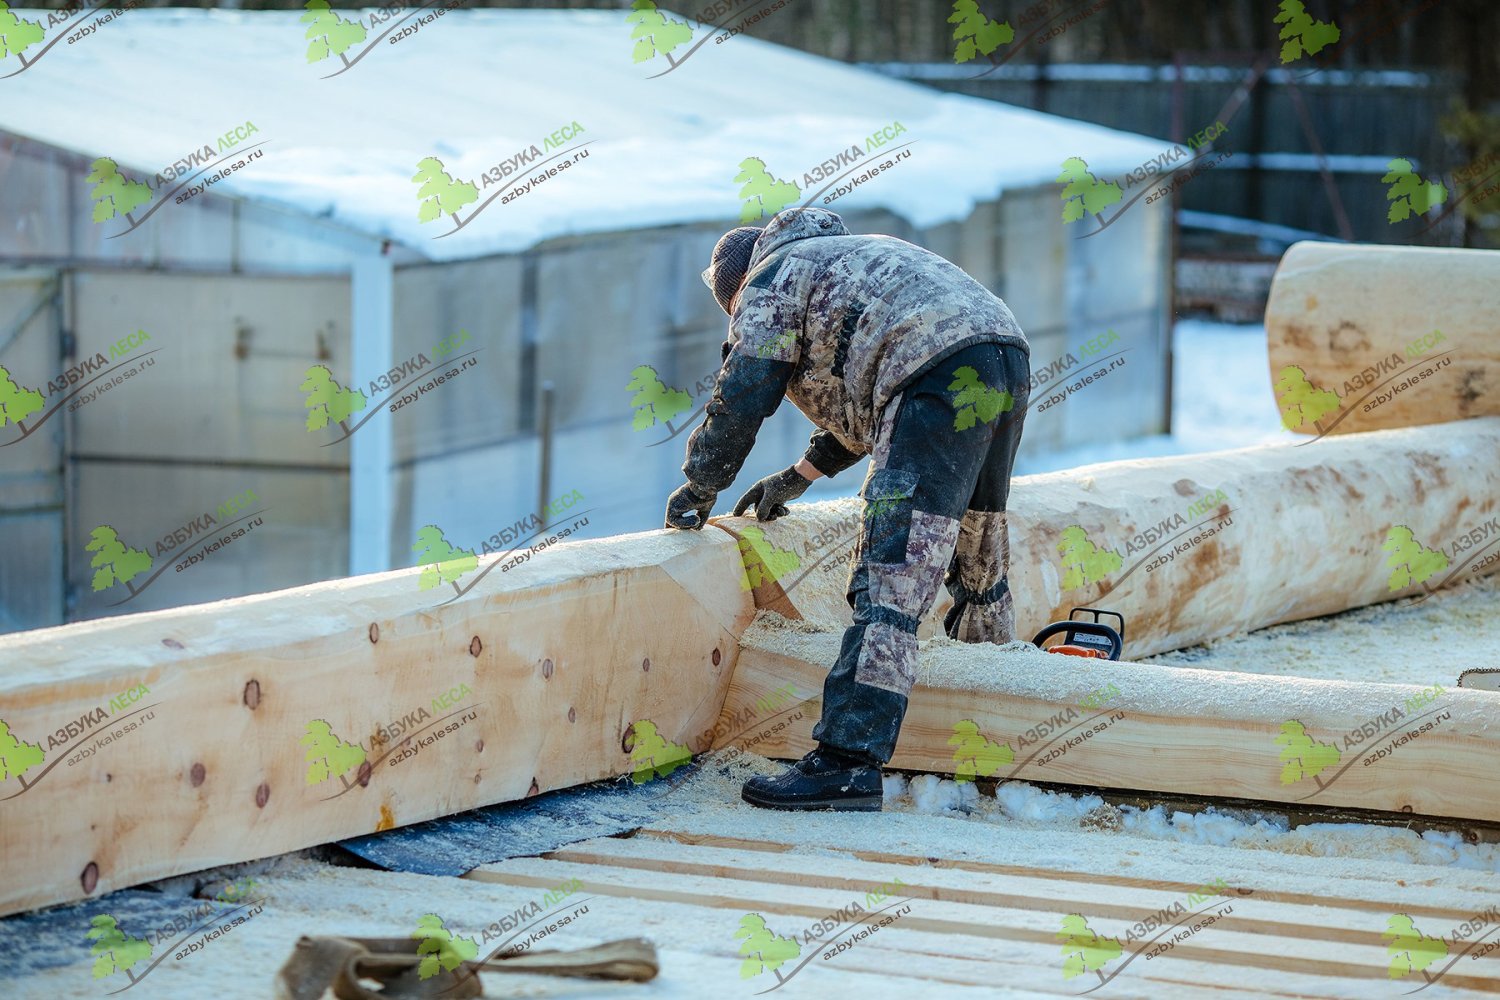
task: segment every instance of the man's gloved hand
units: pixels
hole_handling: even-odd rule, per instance
[[[667,504],[665,527],[689,530],[697,530],[702,529],[710,515],[718,492],[695,487],[690,481],[672,493]],[[685,517],[689,512],[696,513],[696,522]]]
[[[811,481],[805,478],[792,466],[783,471],[764,478],[751,487],[739,500],[733,510],[734,516],[740,516],[750,507],[754,506],[756,518],[761,521],[769,521],[789,513],[786,503],[800,497],[811,485]]]

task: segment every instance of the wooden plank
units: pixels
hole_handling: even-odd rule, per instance
[[[930,858],[854,849],[844,852],[857,861],[910,868],[908,894],[986,905],[1086,912],[1123,919],[1202,890],[1203,884],[1138,878],[1129,880],[1110,872],[1070,871],[1012,866],[932,863]],[[847,887],[848,879],[829,874],[826,857],[793,852],[790,856],[767,860],[760,846],[692,844],[642,833],[630,838],[599,838],[546,853],[547,858],[574,862],[741,878],[783,884]],[[1266,924],[1273,919],[1279,927],[1298,927],[1307,938],[1377,944],[1384,915],[1395,909],[1449,926],[1458,925],[1489,905],[1487,900],[1476,901],[1476,907],[1438,906],[1417,907],[1385,900],[1352,899],[1338,894],[1294,892],[1282,884],[1234,884],[1231,898],[1254,897],[1257,907],[1256,917],[1230,919],[1229,924],[1250,933],[1276,932]],[[1357,911],[1336,916],[1331,925],[1328,908]]]
[[[868,890],[924,876],[905,867],[854,862],[841,864],[825,857],[824,864],[849,874],[848,887],[825,887],[802,883],[785,885],[740,874],[730,877],[727,863],[723,875],[640,870],[548,859],[515,859],[477,869],[464,877],[498,884],[539,887],[577,878],[592,894],[650,902],[675,902],[764,915],[818,921],[855,900],[864,901]],[[1247,972],[1337,980],[1346,995],[1355,983],[1364,989],[1388,981],[1386,950],[1382,943],[1341,942],[1334,948],[1325,941],[1307,940],[1296,925],[1279,932],[1249,933],[1216,925],[1166,951],[1153,967],[1141,959],[1122,981],[1159,974],[1161,968],[1199,979],[1206,987],[1243,985]],[[891,932],[892,937],[920,932],[943,936],[941,944],[927,946],[941,951],[993,953],[1002,941],[1005,949],[1045,946],[1045,957],[1029,963],[1061,975],[1057,933],[1069,911],[1063,907],[1027,909],[921,897],[903,887],[893,899],[911,899],[911,910]],[[1132,925],[1154,911],[1145,906],[1134,919],[1084,913],[1091,931],[1124,941]],[[1454,988],[1493,991],[1500,988],[1500,972],[1477,968],[1444,977],[1444,984]],[[1232,900],[1233,912],[1252,912],[1261,909],[1254,897]]]
[[[989,917],[983,910],[968,910],[968,921],[922,926],[922,930],[903,930],[909,915],[851,954],[834,955],[827,970],[816,970],[775,989],[778,996],[827,997],[831,991],[879,997],[881,987],[893,987],[890,997],[932,996],[947,987],[985,987],[993,997],[996,984],[1004,984],[1019,996],[1076,997],[1089,985],[1063,976],[1056,940],[1007,940],[999,946],[994,936],[966,937],[962,929]],[[747,908],[762,914],[777,933],[790,935],[849,902],[848,898],[826,897],[817,904],[795,904],[763,898],[725,898],[707,888],[647,889],[639,894],[602,876],[582,884],[597,897],[621,901],[664,931],[657,948],[686,945],[721,962],[726,970],[741,964],[734,935]],[[1251,996],[1350,997],[1349,984],[1320,976],[1280,976],[1265,987],[1248,987],[1242,974],[1216,983],[1211,967],[1192,961],[1143,976],[1130,976],[1113,984],[1109,995],[1144,1000],[1192,1000],[1197,997],[1247,993]],[[464,877],[491,885],[540,890],[546,877],[512,870],[482,871]],[[768,975],[740,985],[775,984]]]
[[[880,871],[897,871],[903,883],[902,896],[1046,913],[1075,913],[1131,921],[1172,906],[1174,902],[1203,888],[1172,889],[1147,886],[1124,888],[1101,882],[1056,883],[1042,873],[1027,876],[993,873],[959,872],[903,862],[875,862],[881,865],[900,864],[898,869],[882,867]],[[761,853],[714,847],[690,847],[629,839],[598,839],[546,853],[546,859],[618,868],[703,876],[771,884],[825,888],[858,895],[869,889],[871,873],[847,862],[831,866],[828,858],[796,854],[771,861]],[[1284,935],[1339,943],[1380,945],[1383,920],[1372,919],[1367,927],[1330,922],[1319,907],[1266,901],[1250,887],[1234,886],[1257,899],[1255,916],[1227,916],[1221,926],[1251,934]],[[1463,922],[1471,914],[1450,909],[1442,915],[1451,925]],[[1239,893],[1225,897],[1237,901]]]
[[[1009,501],[1010,575],[1019,638],[1029,639],[1044,625],[1080,606],[1111,608],[1126,617],[1126,658],[1142,657],[1284,622],[1319,617],[1428,591],[1500,569],[1500,463],[1487,459],[1500,453],[1500,416],[1443,425],[1328,438],[1300,447],[1288,445],[1103,464],[1014,480]],[[774,579],[762,574],[754,591],[757,606],[789,616],[846,626],[853,618],[845,597],[849,555],[863,526],[861,500],[793,505],[790,515],[769,523],[725,516],[712,522],[740,538],[755,531],[794,565]],[[1441,553],[1441,565],[1402,578],[1392,563],[1391,532],[1404,527],[1416,543]],[[918,635],[932,635],[950,603],[943,591]]]
[[[957,746],[960,723],[970,723],[998,762],[978,775],[999,780],[1034,780],[1101,788],[1127,788],[1276,802],[1303,802],[1482,820],[1500,820],[1500,774],[1486,764],[1500,752],[1500,693],[1452,688],[1437,693],[1412,685],[1326,681],[1086,659],[942,639],[922,644],[917,677],[891,767],[938,773],[957,773],[967,760]],[[767,617],[746,631],[729,698],[743,704],[774,690],[814,691],[838,652],[841,632]],[[802,717],[778,730],[765,729],[752,749],[765,756],[794,759],[813,747],[811,731],[821,712],[821,695],[791,705]],[[1284,741],[1290,723],[1336,758],[1296,769],[1304,750]],[[1101,690],[1118,692],[1101,707],[1084,706],[1085,700]],[[1391,741],[1413,731],[1418,733],[1391,749]]]
[[[1045,880],[1051,883],[1080,883],[1091,888],[1106,887],[1144,888],[1182,895],[1199,888],[1198,883],[1124,876],[1112,872],[1004,864],[975,860],[911,855],[894,852],[847,848],[843,852],[860,860],[958,871],[1018,876]],[[1394,901],[1388,889],[1379,899],[1317,892],[1301,892],[1285,888],[1283,884],[1268,885],[1256,883],[1239,887],[1251,889],[1257,900],[1362,911],[1383,914],[1396,910],[1413,916],[1458,922],[1469,918],[1476,909],[1483,909],[1488,903],[1487,897],[1476,897],[1471,909],[1415,903],[1407,899]],[[685,845],[717,846],[737,850],[750,850],[781,854],[798,850],[798,845],[774,841],[700,833],[657,826],[638,830],[631,840],[650,839],[666,840]]]
[[[286,852],[630,771],[633,722],[650,719],[666,739],[681,741],[712,727],[722,708],[740,633],[753,612],[734,572],[735,544],[723,534],[660,531],[599,541],[558,543],[511,570],[495,569],[450,604],[454,589],[421,590],[417,568],[216,603],[0,637],[0,715],[11,736],[37,746],[45,758],[0,784],[0,914],[90,896],[150,879]],[[364,743],[323,781],[309,767],[307,733],[316,719],[345,744]],[[372,738],[399,723],[410,727],[382,744]],[[12,747],[8,759],[17,771],[28,762]],[[65,727],[82,719],[84,733],[70,738]],[[110,706],[126,690],[139,696]]]
[[[1424,425],[1465,418],[1500,414],[1500,253],[1490,250],[1302,242],[1289,247],[1275,273],[1265,311],[1271,374],[1287,427],[1303,434],[1342,434],[1375,429]]]

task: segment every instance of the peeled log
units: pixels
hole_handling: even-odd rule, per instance
[[[1288,249],[1275,273],[1265,314],[1272,382],[1287,426],[1304,434],[1332,434],[1439,423],[1457,419],[1500,414],[1500,251],[1301,242]],[[1310,388],[1302,387],[1291,366],[1301,370]]]
[[[635,721],[646,720],[677,742],[715,726],[752,607],[737,578],[735,544],[719,532],[656,532],[551,546],[510,571],[496,568],[508,555],[490,555],[453,585],[423,591],[417,567],[207,604],[81,623],[0,637],[0,755],[11,767],[0,770],[0,914],[93,896],[151,879],[274,855],[631,771]],[[115,709],[111,701],[144,686],[146,692]],[[331,746],[330,742],[362,744],[367,754]],[[40,748],[21,756],[10,738]],[[327,724],[317,740],[308,738],[315,721]]]
[[[913,689],[891,767],[950,774],[979,764],[972,746],[981,738],[1005,752],[990,757],[981,775],[1000,781],[1017,780],[1379,810],[1500,822],[1500,772],[1488,764],[1500,748],[1500,694],[1399,684],[1336,681],[1096,660],[938,638],[921,646]],[[730,705],[776,704],[780,712],[762,718],[755,732],[721,740],[765,756],[794,759],[816,746],[810,731],[821,715],[821,681],[840,646],[840,632],[764,616],[742,636],[741,651],[727,700]],[[773,702],[777,691],[803,692],[792,705]],[[1290,725],[1310,742],[1290,741]],[[965,722],[972,741],[958,741]],[[1417,735],[1393,746],[1393,740],[1414,731]],[[1321,756],[1303,755],[1317,743]]]
[[[1222,452],[1103,464],[1014,480],[1010,500],[1011,584],[1020,639],[1081,605],[1119,611],[1126,618],[1126,658],[1134,659],[1284,622],[1328,615],[1457,583],[1476,570],[1482,575],[1500,568],[1500,417],[1413,428]],[[853,618],[844,597],[849,554],[861,525],[861,500],[794,505],[789,516],[762,525],[747,518],[720,518],[713,523],[740,536],[761,532],[764,542],[796,555],[799,566],[754,588],[757,606],[820,622],[846,624]],[[1420,558],[1415,580],[1405,583],[1386,543],[1397,526],[1409,528],[1414,542],[1443,554]],[[945,591],[923,624],[922,636],[933,635],[949,602]]]

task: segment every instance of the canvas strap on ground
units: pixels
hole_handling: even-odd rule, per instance
[[[643,982],[653,979],[660,970],[654,945],[644,938],[623,939],[588,948],[573,950],[539,950],[477,962],[464,962],[451,971],[440,968],[423,979],[418,968],[429,956],[417,953],[419,942],[412,938],[367,938],[333,936],[301,937],[277,977],[279,1000],[319,1000],[331,986],[338,1000],[411,1000],[441,997],[447,1000],[484,996],[478,972],[510,972]],[[379,982],[380,989],[369,988],[362,980]]]

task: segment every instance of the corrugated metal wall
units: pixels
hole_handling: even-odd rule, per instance
[[[1328,155],[1338,199],[1355,241],[1411,243],[1411,227],[1393,226],[1386,217],[1385,165],[1391,157],[1406,157],[1423,175],[1461,165],[1466,159],[1434,126],[1449,110],[1456,83],[1438,72],[1355,72],[1271,68],[1233,117],[1226,116],[1227,133],[1215,141],[1215,148],[1235,155],[1182,188],[1181,208],[1232,215],[1338,236],[1344,231],[1339,211],[1315,165],[1318,148]],[[1253,69],[1248,62],[1214,66],[1188,66],[1179,85],[1173,66],[1007,65],[979,79],[982,70],[951,64],[888,64],[874,68],[930,86],[1180,142],[1214,122]],[[1435,244],[1460,242],[1461,218],[1448,229],[1436,229],[1420,242]],[[1109,86],[1110,100],[1099,100],[1100,86]]]

